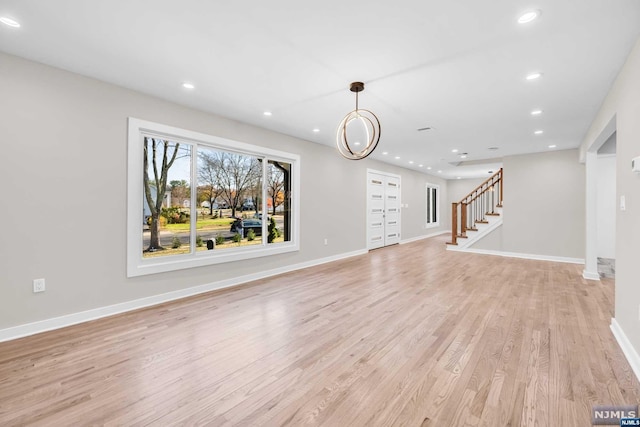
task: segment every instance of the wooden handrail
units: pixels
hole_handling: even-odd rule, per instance
[[[467,230],[476,230],[475,223],[486,223],[486,215],[495,215],[495,207],[502,207],[503,197],[503,182],[504,180],[503,169],[501,169],[483,182],[458,202],[452,202],[452,216],[451,241],[446,243],[453,245],[457,245],[457,238],[467,238],[466,234]],[[497,198],[495,192],[496,186],[498,186],[498,193]],[[460,218],[460,223],[458,226],[458,218]]]
[[[495,173],[490,177],[478,186],[471,192],[461,199],[459,203],[461,203],[470,196],[480,189],[486,184],[493,180],[498,176],[500,181],[501,180],[503,172],[503,171],[502,167],[498,172]]]

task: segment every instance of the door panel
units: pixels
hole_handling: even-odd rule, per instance
[[[386,177],[385,194],[385,246],[401,242],[400,241],[400,201],[399,178],[390,176]]]
[[[373,173],[368,173],[367,196],[367,245],[368,249],[373,249],[385,246],[384,221],[384,204],[385,206],[384,193],[385,189],[384,184],[384,176]]]

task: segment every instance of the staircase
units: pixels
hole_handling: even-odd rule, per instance
[[[503,216],[502,208],[503,202],[503,169],[501,169],[485,181],[457,203],[452,203],[452,216],[451,241],[447,242],[448,250],[457,250],[467,248],[501,225]]]

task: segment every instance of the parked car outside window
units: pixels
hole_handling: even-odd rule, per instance
[[[236,233],[234,232],[239,232],[240,224],[244,231],[245,236],[249,229],[252,229],[256,235],[261,235],[262,231],[262,221],[257,219],[236,219],[231,225],[230,231]]]

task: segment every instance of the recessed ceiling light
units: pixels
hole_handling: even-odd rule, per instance
[[[536,19],[536,18],[540,16],[540,11],[538,10],[531,10],[533,11],[528,11],[522,14],[518,19],[518,23],[523,24],[528,23]]]
[[[458,176],[456,179],[460,179],[462,178]]]
[[[457,149],[452,149],[452,153],[456,153],[460,150]]]
[[[400,156],[395,156],[395,159],[398,160],[400,159]]]
[[[553,145],[549,145],[548,148],[552,148],[550,149],[555,148],[556,148],[556,146],[554,143]]]
[[[419,167],[422,168],[423,166],[423,164],[420,164]]]
[[[441,173],[442,173],[442,170],[439,170],[436,172]]]
[[[531,111],[530,115],[536,116],[542,114],[542,110],[539,109]]]
[[[186,89],[194,89],[195,87],[192,83],[186,82],[185,82],[181,85]]]
[[[314,133],[318,133],[320,130],[321,129],[315,128],[313,130]]]
[[[427,167],[427,170],[431,170],[432,168],[431,167]]]
[[[543,134],[543,130],[536,130],[534,133],[534,134],[539,135]]]
[[[388,152],[385,151],[381,153],[384,155],[388,155]]]
[[[463,159],[467,158],[467,155],[466,154],[463,154],[459,157]]]
[[[14,28],[18,28],[22,25],[16,21],[10,18],[3,16],[1,17],[0,18],[0,22],[1,22],[6,25]]]
[[[264,111],[263,114],[265,116],[272,116],[272,113],[269,111]]]
[[[542,76],[542,73],[538,72],[534,72],[536,73],[532,73],[526,76],[526,80],[530,80],[529,81],[538,79],[539,78]]]
[[[409,164],[414,164],[414,161],[409,161]]]

